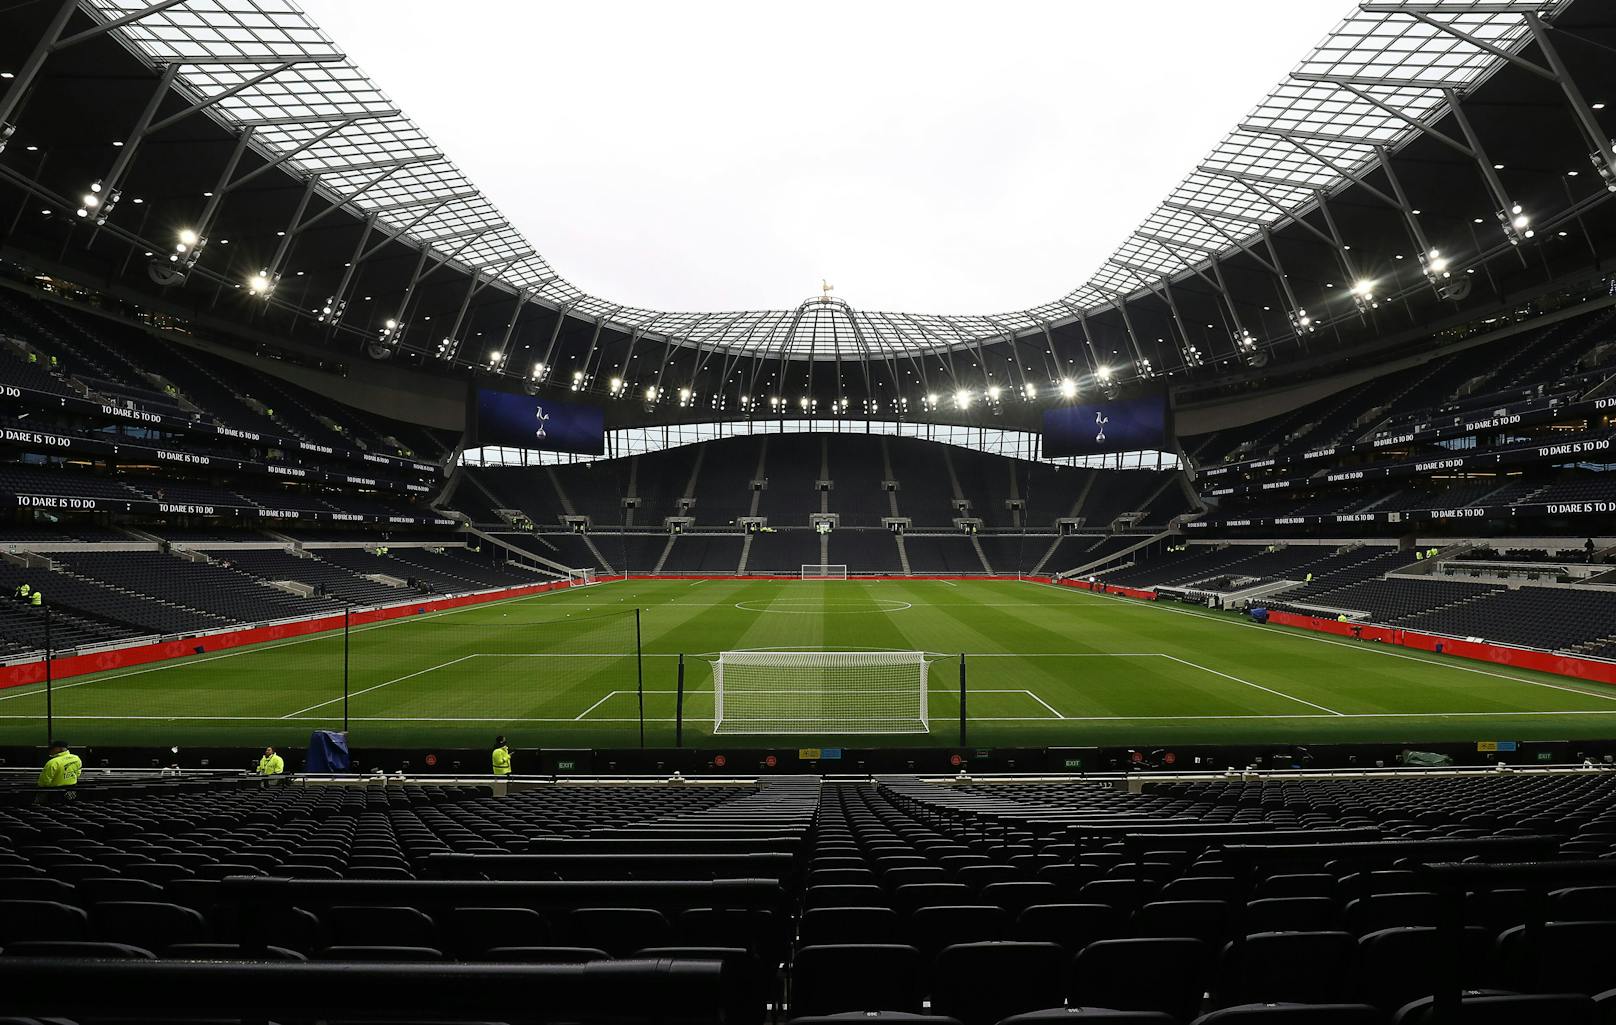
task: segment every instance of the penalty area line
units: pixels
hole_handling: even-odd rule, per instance
[[[1275,689],[1252,682],[1170,654],[1163,655],[1170,660],[1225,679],[1337,716],[1343,716],[1345,713],[1295,696]]]

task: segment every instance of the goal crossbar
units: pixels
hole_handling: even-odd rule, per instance
[[[598,583],[598,579],[596,571],[592,569],[569,569],[568,574],[570,583],[574,586]]]
[[[929,732],[926,653],[915,651],[736,651],[720,653],[713,665],[714,734],[888,734]]]

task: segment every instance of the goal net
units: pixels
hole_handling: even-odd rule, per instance
[[[715,699],[714,734],[798,734],[824,732],[847,734],[928,733],[929,723],[926,694],[927,664],[924,652],[739,652],[721,652],[712,669]]]
[[[592,569],[573,569],[569,571],[569,581],[573,586],[593,584],[598,581],[596,571]]]
[[[848,577],[847,564],[803,564],[801,568],[801,579],[806,580],[814,579],[821,580],[846,580]]]

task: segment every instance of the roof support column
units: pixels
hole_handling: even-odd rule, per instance
[[[12,119],[21,106],[23,96],[28,92],[47,58],[54,50],[62,32],[77,7],[77,0],[61,0],[60,4],[39,41],[16,74],[5,94],[0,99],[0,150],[4,149],[5,143],[15,131],[16,126]]]

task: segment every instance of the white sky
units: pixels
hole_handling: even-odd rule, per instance
[[[856,308],[935,313],[988,313],[1034,306],[1077,288],[1188,170],[1348,12],[1348,0],[1138,0],[988,3],[951,0],[817,3],[480,0],[302,0],[306,10],[524,233],[559,273],[589,293],[627,305],[672,310],[786,309],[817,293],[822,277]]]

